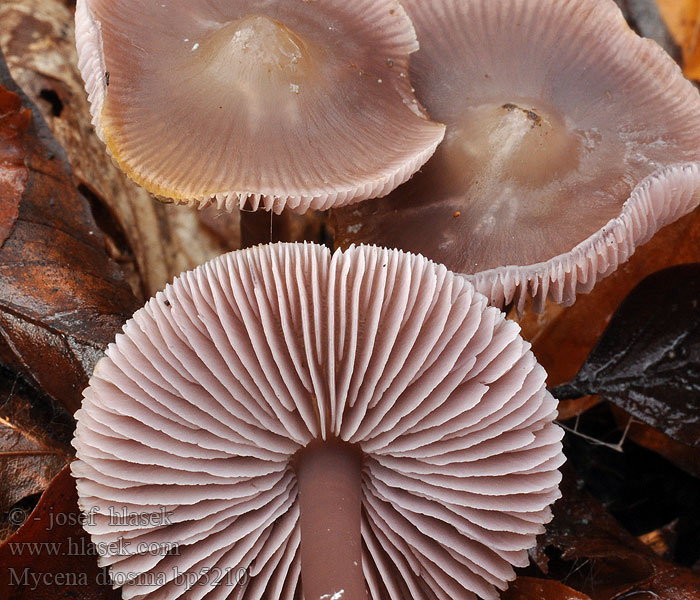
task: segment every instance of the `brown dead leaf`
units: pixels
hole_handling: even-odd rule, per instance
[[[682,48],[683,71],[687,78],[700,80],[700,0],[655,0],[658,6],[663,19],[675,41]]]
[[[80,190],[89,202],[98,225],[106,237],[108,251],[126,273],[135,294],[142,302],[159,290],[176,275],[224,252],[240,247],[239,212],[227,213],[210,209],[202,211],[157,202],[144,190],[129,180],[112,162],[90,123],[89,104],[77,66],[72,9],[59,0],[11,0],[0,3],[0,43],[13,77],[39,108],[56,138],[65,149]]]
[[[31,497],[41,494],[51,480],[73,455],[70,441],[74,425],[69,415],[52,404],[50,400],[29,387],[16,375],[0,368],[0,542],[22,524],[36,501]]]
[[[0,546],[0,587],[8,600],[118,600],[121,596],[120,592],[111,588],[106,570],[98,567],[96,550],[81,526],[83,519],[78,508],[75,482],[70,473],[70,468],[67,464],[52,481],[36,507],[19,530]]]
[[[28,129],[17,140],[22,150],[28,175],[13,227],[0,251],[0,361],[73,412],[79,406],[81,393],[96,361],[137,305],[117,265],[107,257],[104,245],[86,202],[78,196],[62,150],[53,138],[38,114],[34,113]],[[19,93],[2,63],[0,67],[0,85],[4,86],[3,95]],[[29,108],[29,100],[22,100],[22,107]]]
[[[502,600],[591,600],[589,596],[572,589],[567,586],[555,581],[521,576],[511,583],[507,591],[502,594]]]
[[[20,142],[30,123],[31,113],[28,109],[23,109],[19,97],[3,89],[0,93],[0,197],[2,201],[0,205],[0,248],[5,241],[11,230],[18,215],[18,207],[28,175],[24,160],[23,146]]]
[[[554,506],[554,518],[547,528],[547,532],[538,539],[538,544],[533,553],[534,560],[543,572],[590,596],[591,600],[621,600],[625,598],[654,598],[680,600],[697,600],[700,596],[700,576],[685,568],[677,566],[660,558],[649,548],[621,527],[592,496],[581,490],[572,469],[565,466],[561,487],[562,497]]]

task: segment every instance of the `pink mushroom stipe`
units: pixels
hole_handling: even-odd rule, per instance
[[[157,196],[204,206],[214,203],[231,211],[236,206],[280,211],[286,206],[302,213],[309,208],[322,209],[384,195],[403,182],[429,158],[444,135],[445,126],[430,121],[416,100],[408,77],[409,55],[418,49],[414,27],[397,0],[159,0],[149,1],[77,0],[76,33],[80,67],[90,99],[94,126],[115,160],[131,178]]]
[[[135,313],[96,368],[77,416],[75,478],[87,528],[126,599],[186,598],[392,600],[497,599],[518,566],[528,564],[527,552],[551,516],[549,505],[559,496],[562,430],[553,423],[557,403],[545,388],[545,375],[514,323],[506,320],[467,280],[420,256],[367,246],[334,252],[313,244],[279,244],[230,253],[184,274]],[[169,552],[152,552],[162,544]]]
[[[663,226],[695,208],[700,200],[700,94],[656,43],[639,37],[629,28],[613,0],[405,0],[405,6],[416,27],[421,47],[411,60],[411,77],[418,97],[432,117],[448,125],[444,142],[420,174],[386,198],[338,211],[336,236],[342,246],[367,241],[420,253],[466,275],[496,306],[514,302],[521,313],[528,297],[534,298],[533,310],[541,311],[547,298],[564,305],[573,303],[577,292],[588,292]]]

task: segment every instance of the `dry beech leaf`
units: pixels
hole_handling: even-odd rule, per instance
[[[52,481],[36,507],[22,527],[0,547],[0,589],[9,590],[11,600],[118,600],[122,595],[111,588],[107,571],[98,567],[95,550],[81,525],[83,519],[78,508],[75,482],[67,465]]]
[[[567,586],[556,581],[522,576],[516,579],[502,595],[502,600],[590,600],[590,597]]]
[[[592,496],[581,490],[572,469],[565,467],[563,471],[564,476],[561,487],[562,497],[554,506],[554,518],[547,528],[547,532],[539,538],[537,547],[533,552],[533,559],[543,572],[588,595],[593,600],[615,600],[648,598],[682,600],[696,600],[700,595],[700,576],[689,569],[677,566],[660,558],[649,548],[621,527]]]
[[[50,134],[38,113],[34,113],[30,125],[17,140],[28,175],[12,228],[0,251],[0,362],[24,377],[72,412],[78,407],[82,390],[95,363],[108,343],[135,308],[135,300],[117,265],[109,259],[86,202],[77,194],[62,150]],[[17,98],[19,92],[1,63],[0,68],[1,97]],[[29,99],[21,101],[24,108],[29,106]]]
[[[572,382],[553,388],[552,393],[560,399],[575,398],[591,394],[598,394],[677,441],[693,447],[700,447],[700,408],[697,401],[700,388],[700,262],[668,268],[649,276],[636,287],[619,307],[599,341]]]
[[[90,203],[98,225],[105,236],[110,257],[117,261],[125,272],[135,294],[143,301],[160,289],[176,275],[226,251],[240,247],[239,214],[213,210],[199,211],[160,203],[126,177],[112,162],[92,128],[88,101],[77,66],[74,33],[73,3],[56,0],[11,0],[0,3],[0,43],[13,77],[41,111],[55,137],[65,150],[80,190]]]
[[[656,0],[660,13],[676,43],[682,48],[683,72],[688,78],[700,80],[700,0]]]

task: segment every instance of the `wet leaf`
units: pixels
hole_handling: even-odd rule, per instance
[[[700,390],[700,263],[669,268],[648,277],[634,289],[617,310],[597,345],[587,359],[576,377],[568,384],[556,387],[552,391],[558,398],[571,398],[592,394],[600,394],[606,399],[620,406],[632,415],[658,429],[675,440],[690,446],[700,447],[700,405],[697,400]]]
[[[0,546],[0,587],[8,600],[118,600],[122,593],[111,588],[106,570],[98,567],[95,549],[81,525],[82,519],[77,504],[77,494],[69,466],[66,466],[53,480],[34,510],[16,533]]]
[[[201,211],[157,202],[147,192],[128,179],[111,160],[92,126],[87,98],[77,64],[71,4],[57,0],[14,0],[0,3],[0,43],[13,77],[41,111],[53,134],[65,150],[79,190],[89,203],[97,223],[105,238],[109,256],[120,264],[137,298],[142,302],[159,290],[176,275],[222,253],[240,247],[239,212],[227,213],[213,208]]]
[[[77,193],[63,152],[36,111],[32,114],[31,124],[16,138],[28,174],[12,230],[0,250],[0,362],[61,403],[72,413],[78,406],[82,390],[95,363],[106,346],[137,306],[136,302],[117,265],[108,258],[102,238],[98,231],[87,204]],[[12,98],[22,97],[2,63],[0,70],[1,93]],[[28,99],[22,99],[22,108],[31,108]]]
[[[529,577],[518,577],[509,587],[507,591],[502,595],[502,600],[590,600],[590,597],[553,580],[548,580]]]
[[[660,558],[640,541],[622,528],[593,497],[582,490],[571,468],[565,468],[561,487],[562,497],[554,506],[554,518],[547,528],[547,532],[538,538],[538,544],[533,553],[533,559],[543,572],[590,596],[591,600],[614,600],[650,598],[681,600],[696,600],[700,595],[700,576],[685,568],[676,566]]]
[[[74,425],[72,418],[58,407],[54,406],[49,399],[27,386],[18,376],[0,368],[0,542],[24,522],[27,510],[33,508],[36,498],[72,456],[70,442]]]
[[[682,48],[684,74],[691,79],[700,80],[700,0],[656,0],[658,6],[662,16],[671,34],[676,42]]]

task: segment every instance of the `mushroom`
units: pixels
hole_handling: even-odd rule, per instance
[[[445,141],[421,172],[387,198],[336,211],[336,238],[341,246],[368,241],[420,253],[466,275],[496,306],[514,302],[521,313],[529,296],[533,297],[533,310],[541,311],[547,298],[564,305],[573,304],[577,292],[589,292],[597,281],[609,274],[659,229],[696,207],[700,197],[700,95],[668,55],[658,45],[631,32],[613,0],[433,0],[406,0],[405,6],[415,24],[422,47],[411,60],[411,76],[418,97],[433,117],[447,124]]]
[[[76,33],[80,69],[90,98],[94,126],[115,160],[131,178],[157,196],[204,206],[214,202],[231,210],[235,204],[280,212],[285,205],[302,212],[309,208],[322,209],[385,194],[404,181],[428,159],[444,135],[444,126],[430,121],[415,99],[407,74],[409,55],[419,48],[412,23],[397,0],[295,0],[165,0],[119,3],[106,0],[77,0]]]
[[[527,565],[527,552],[551,516],[549,505],[559,496],[562,430],[553,423],[557,403],[545,388],[545,376],[514,322],[508,321],[469,282],[420,256],[369,246],[334,252],[315,244],[275,244],[229,253],[184,274],[137,311],[97,365],[78,412],[75,442],[78,460],[72,464],[86,527],[124,598],[194,598],[293,599],[303,590],[305,600],[496,598],[514,576],[512,565]]]

